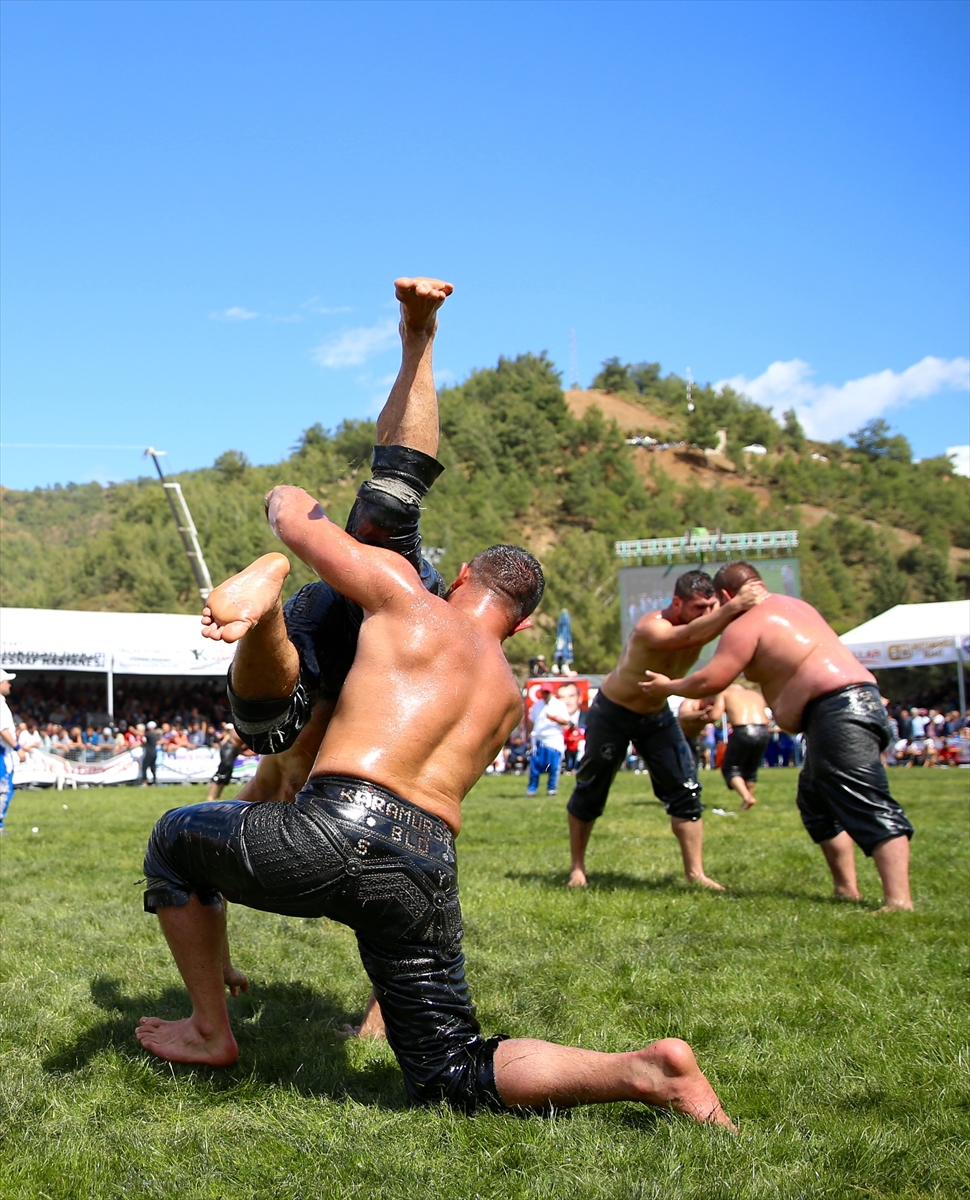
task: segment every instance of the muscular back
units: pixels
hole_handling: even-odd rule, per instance
[[[488,636],[470,615],[425,591],[415,576],[374,613],[365,613],[355,659],[313,767],[313,773],[355,776],[375,782],[442,818],[456,834],[461,824],[460,803],[521,718],[522,698],[497,638]]]
[[[724,709],[731,726],[748,725],[768,725],[765,701],[760,693],[752,689],[736,684],[726,689],[723,695]]]

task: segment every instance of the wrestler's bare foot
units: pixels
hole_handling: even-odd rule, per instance
[[[224,1066],[230,1065],[236,1061],[239,1054],[238,1045],[228,1025],[217,1030],[202,1029],[194,1016],[178,1021],[167,1021],[150,1017],[142,1017],[136,1031],[136,1035],[142,1047],[166,1061]]]
[[[857,889],[842,889],[835,887],[833,891],[833,898],[840,901],[859,902],[863,899]]]
[[[373,990],[368,999],[361,1025],[357,1026],[345,1024],[337,1031],[339,1036],[346,1038],[359,1038],[367,1040],[386,1040],[386,1030],[382,1011]]]
[[[638,1064],[643,1071],[644,1100],[648,1103],[663,1106],[701,1122],[715,1123],[737,1132],[736,1127],[724,1111],[714,1090],[700,1069],[689,1045],[679,1039],[663,1039],[637,1053]]]
[[[688,877],[688,883],[698,884],[712,890],[719,891],[726,891],[725,887],[705,874],[700,874]]]
[[[755,806],[757,802],[755,797],[752,796],[748,799],[743,801],[741,811],[746,811]]]
[[[584,869],[579,867],[575,867],[571,870],[567,884],[568,888],[581,888],[588,886],[588,881]]]
[[[249,981],[247,976],[236,968],[231,965],[223,969],[223,977],[225,985],[233,997],[237,997],[240,992],[248,993],[249,989]]]
[[[402,318],[401,322],[402,336],[407,333],[418,333],[433,337],[437,328],[436,312],[453,291],[453,285],[441,280],[422,277],[410,278],[405,277],[395,280],[395,294],[401,305]]]
[[[914,911],[914,906],[911,902],[907,903],[901,902],[886,903],[876,911],[875,915],[897,912],[910,912]]]
[[[202,614],[203,636],[226,642],[235,642],[251,630],[265,617],[278,608],[284,581],[290,570],[290,563],[284,554],[273,552],[262,556],[249,566],[214,589],[209,596]]]

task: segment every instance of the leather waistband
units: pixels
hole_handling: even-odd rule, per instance
[[[885,712],[878,686],[870,683],[852,683],[816,697],[804,706],[801,725],[804,731],[814,718],[822,705],[841,698],[843,702],[839,707],[852,710],[863,716],[881,715],[885,721]]]
[[[381,786],[360,778],[318,775],[310,777],[297,798],[297,803],[304,812],[319,804],[341,821],[351,821],[360,825],[366,832],[411,853],[447,864],[453,868],[456,860],[453,835],[445,822]]]

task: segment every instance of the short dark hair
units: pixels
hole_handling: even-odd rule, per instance
[[[718,571],[714,579],[714,586],[717,591],[724,593],[729,592],[733,595],[737,594],[741,587],[750,580],[762,580],[759,572],[751,565],[742,561],[735,561],[727,564]]]
[[[713,597],[714,593],[714,584],[709,574],[701,570],[692,570],[680,576],[675,583],[674,595],[686,600],[698,595],[706,599]]]
[[[541,566],[534,556],[520,547],[502,544],[489,547],[474,557],[469,565],[472,580],[505,597],[513,617],[513,627],[531,614],[540,602],[544,591],[544,577]]]

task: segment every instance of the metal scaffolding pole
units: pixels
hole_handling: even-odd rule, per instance
[[[196,528],[179,483],[166,481],[158,458],[167,452],[148,447],[144,454],[151,457],[168,499],[170,507],[201,597],[204,602],[212,590],[212,580],[199,542]]]

